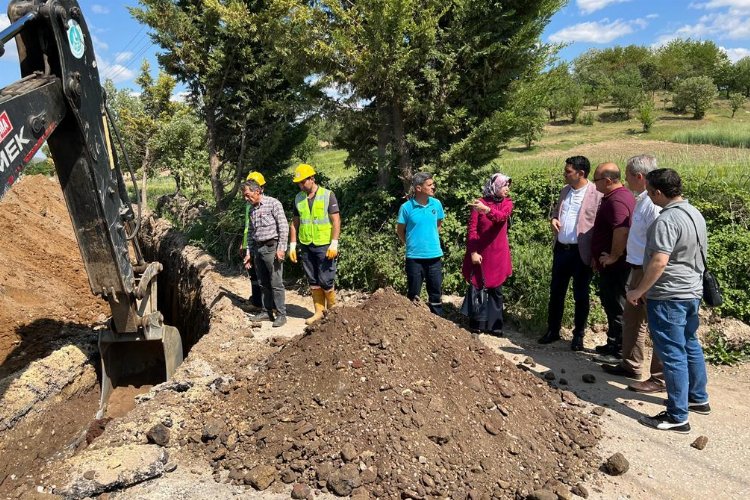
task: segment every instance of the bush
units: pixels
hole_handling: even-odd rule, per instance
[[[654,106],[652,100],[648,97],[638,108],[637,118],[643,127],[643,132],[649,133],[653,124],[656,120],[656,114]]]
[[[729,100],[732,111],[731,117],[734,118],[735,114],[738,109],[742,108],[746,100],[746,98],[743,94],[739,93],[731,93],[729,96]]]
[[[712,105],[713,101],[717,94],[716,86],[711,78],[707,76],[700,76],[688,78],[680,82],[676,87],[673,101],[675,109],[686,110],[693,110],[693,119],[700,119],[704,116],[707,109]]]
[[[583,125],[588,126],[593,126],[594,122],[594,114],[591,112],[587,112],[582,114],[579,118],[578,122]]]

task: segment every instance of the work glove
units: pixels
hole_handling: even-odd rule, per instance
[[[330,244],[327,250],[326,254],[326,258],[330,260],[332,260],[336,258],[338,254],[338,240],[333,239]]]
[[[289,252],[288,254],[290,259],[293,263],[297,263],[297,257],[296,246],[297,246],[296,242],[291,242],[289,245]]]

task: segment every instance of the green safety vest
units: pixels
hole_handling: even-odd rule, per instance
[[[243,250],[248,248],[248,236],[250,221],[249,212],[250,214],[250,209],[251,203],[246,203],[245,210],[245,221],[243,239],[242,246]]]
[[[308,245],[313,244],[318,246],[331,244],[332,224],[328,213],[330,197],[330,191],[318,186],[312,205],[312,211],[310,208],[307,197],[307,193],[301,192],[296,195],[295,204],[299,213],[300,221],[298,240],[301,244]]]

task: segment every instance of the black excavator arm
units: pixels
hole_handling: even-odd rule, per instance
[[[0,197],[12,185],[44,143],[48,143],[76,236],[92,291],[108,301],[112,311],[110,329],[102,332],[99,339],[103,373],[102,394],[99,416],[103,416],[110,392],[123,372],[135,370],[143,363],[135,355],[125,359],[117,353],[116,346],[127,342],[160,341],[163,345],[168,379],[182,360],[181,339],[176,329],[163,324],[163,317],[156,307],[156,275],[161,269],[161,264],[144,262],[135,236],[138,222],[131,205],[122,175],[113,152],[104,94],[101,85],[91,37],[77,0],[12,0],[7,8],[11,25],[0,34],[0,54],[4,53],[4,44],[14,37],[18,48],[22,79],[0,90]]]

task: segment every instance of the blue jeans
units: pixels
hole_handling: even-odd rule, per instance
[[[405,268],[407,277],[407,296],[411,301],[420,294],[423,282],[426,282],[426,286],[428,297],[428,306],[435,315],[443,316],[442,301],[442,262],[440,257],[428,259],[418,259],[406,258]]]
[[[667,406],[667,413],[678,422],[688,421],[688,402],[699,403],[708,403],[708,395],[706,390],[707,376],[703,351],[696,334],[699,323],[698,314],[700,299],[682,300],[654,300],[650,299],[646,302],[648,321],[654,346],[664,365],[664,376],[668,395]]]

